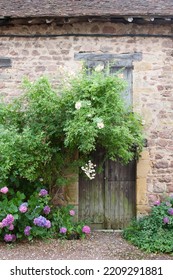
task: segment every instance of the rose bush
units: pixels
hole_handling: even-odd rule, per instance
[[[97,149],[103,149],[105,153],[105,159],[119,160],[125,164],[133,159],[138,157],[142,149],[144,143],[142,129],[143,131],[142,121],[139,115],[132,111],[132,108],[128,107],[122,98],[121,93],[125,90],[126,84],[124,80],[115,75],[111,75],[108,71],[104,72],[92,70],[89,76],[86,68],[70,78],[65,82],[66,77],[58,82],[59,86],[55,90],[47,79],[43,77],[34,82],[24,80],[24,92],[21,96],[7,104],[2,101],[0,105],[0,184],[11,186],[21,191],[23,188],[27,188],[27,192],[42,180],[50,189],[55,186],[61,187],[67,184],[71,178],[68,177],[66,171],[70,169],[70,174],[78,173],[80,167],[91,180],[95,175],[94,161],[92,166],[90,166],[90,160],[92,163],[91,153]],[[3,187],[0,191],[4,193],[9,190]],[[41,189],[39,196],[47,195]]]

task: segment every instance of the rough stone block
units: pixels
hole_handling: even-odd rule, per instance
[[[137,63],[136,62],[136,66],[135,71],[148,71],[152,70],[153,66],[152,63],[146,62],[142,62],[144,61]]]
[[[148,149],[145,148],[141,153],[140,158],[140,160],[150,160],[150,157]]]
[[[148,201],[147,196],[147,191],[146,193],[147,187],[146,182],[146,178],[139,178],[141,179],[137,179],[136,186],[137,191],[136,194],[136,200],[137,204],[144,205],[146,205]]]
[[[150,160],[139,160],[138,164],[137,165],[137,178],[146,178],[151,169],[151,164]]]
[[[158,182],[159,183],[155,183],[153,186],[153,191],[156,193],[164,193],[166,190],[166,185],[163,181],[162,183]]]
[[[137,218],[138,218],[142,216],[147,215],[150,211],[151,210],[150,206],[144,205],[137,205],[136,211],[137,213]]]

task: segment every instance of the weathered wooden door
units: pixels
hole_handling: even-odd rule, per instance
[[[136,164],[134,160],[127,165],[123,166],[122,164],[109,160],[107,160],[104,165],[101,173],[97,174],[95,180],[90,180],[85,177],[81,174],[79,177],[79,217],[82,219],[88,219],[92,227],[96,229],[120,229],[124,228],[135,215],[135,210],[136,196],[135,192]],[[103,154],[100,152],[96,152],[93,157],[93,162],[98,166],[103,159]]]

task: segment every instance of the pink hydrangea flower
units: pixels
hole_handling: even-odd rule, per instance
[[[172,215],[173,215],[173,208],[169,208],[168,211],[169,214]]]
[[[75,216],[75,211],[74,210],[70,210],[69,213],[71,216]]]
[[[26,213],[28,209],[27,206],[23,205],[20,205],[19,210],[21,213]]]
[[[6,216],[7,217],[2,220],[3,227],[9,226],[14,222],[14,218],[12,214],[9,214]]]
[[[0,191],[1,193],[6,194],[8,191],[8,187],[4,186],[6,187],[1,188]]]
[[[163,220],[164,224],[168,224],[169,222],[169,218],[168,217],[164,217]]]
[[[11,224],[10,225],[8,228],[10,231],[14,230],[14,226],[15,225]]]
[[[0,228],[1,230],[4,226],[2,222],[0,222]]]
[[[67,228],[63,227],[60,228],[60,233],[65,234],[67,232]]]
[[[13,236],[10,234],[5,234],[4,237],[4,241],[9,242],[13,240]]]
[[[31,235],[30,234],[30,230],[33,229],[29,226],[26,226],[24,230],[24,234],[27,236]]]
[[[47,219],[45,226],[46,228],[50,228],[51,226],[51,222],[48,220]]]
[[[160,205],[160,201],[158,200],[154,202],[154,206],[159,206]]]
[[[89,234],[91,231],[90,227],[86,225],[82,228],[82,232],[86,234]]]

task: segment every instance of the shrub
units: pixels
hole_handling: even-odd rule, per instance
[[[135,157],[138,157],[143,145],[143,140],[141,118],[124,104],[121,94],[126,85],[124,81],[116,76],[94,71],[89,76],[86,70],[83,70],[74,77],[69,78],[68,83],[63,80],[56,92],[47,79],[42,77],[33,83],[25,80],[24,85],[24,94],[20,97],[8,104],[2,102],[0,105],[0,184],[11,184],[11,177],[13,188],[15,186],[18,190],[32,182],[38,182],[39,178],[44,178],[44,183],[48,185],[50,189],[55,186],[63,186],[67,184],[69,179],[65,171],[71,169],[70,174],[78,171],[77,167],[82,167],[90,158],[91,152],[101,147],[105,152],[106,157],[127,163]],[[75,158],[79,150],[79,159]],[[24,179],[27,184],[22,184]],[[36,184],[31,184],[32,188]]]
[[[125,81],[121,79],[116,75],[105,74],[105,72],[98,72],[93,70],[89,76],[85,69],[75,77],[72,77],[67,86],[63,89],[60,101],[60,105],[63,116],[63,129],[65,133],[64,144],[70,149],[76,149],[80,151],[80,154],[88,154],[100,147],[104,149],[107,157],[115,160],[119,159],[126,164],[140,153],[143,145],[143,140],[141,118],[136,113],[132,112],[132,108],[128,108],[125,104],[121,96],[122,90],[123,92],[126,86]]]
[[[74,218],[75,212],[71,206],[59,208],[57,208],[51,204],[51,198],[47,190],[43,188],[36,191],[27,199],[24,193],[19,192],[19,190],[16,194],[13,190],[3,186],[0,190],[0,241],[11,242],[27,238],[28,240],[32,240],[34,238],[57,238],[55,237],[64,238],[84,238],[89,231],[82,231],[83,227],[86,226],[84,222],[76,222]],[[62,230],[63,226],[66,230],[65,232]]]
[[[173,252],[173,197],[168,197],[162,202],[157,201],[154,206],[153,206],[149,215],[143,217],[138,220],[133,220],[129,226],[123,231],[123,237],[129,241],[133,244],[144,250],[148,252],[160,252],[169,253]]]
[[[59,228],[57,234],[58,237],[66,239],[74,239],[83,238],[89,233],[90,233],[89,229],[91,228],[86,225],[86,221],[81,221],[77,222],[75,219],[75,211],[71,209],[71,208],[70,204],[69,206],[60,208],[55,212],[53,214],[53,226],[57,227],[57,223],[59,226]],[[88,232],[83,230],[84,227],[89,227]]]

